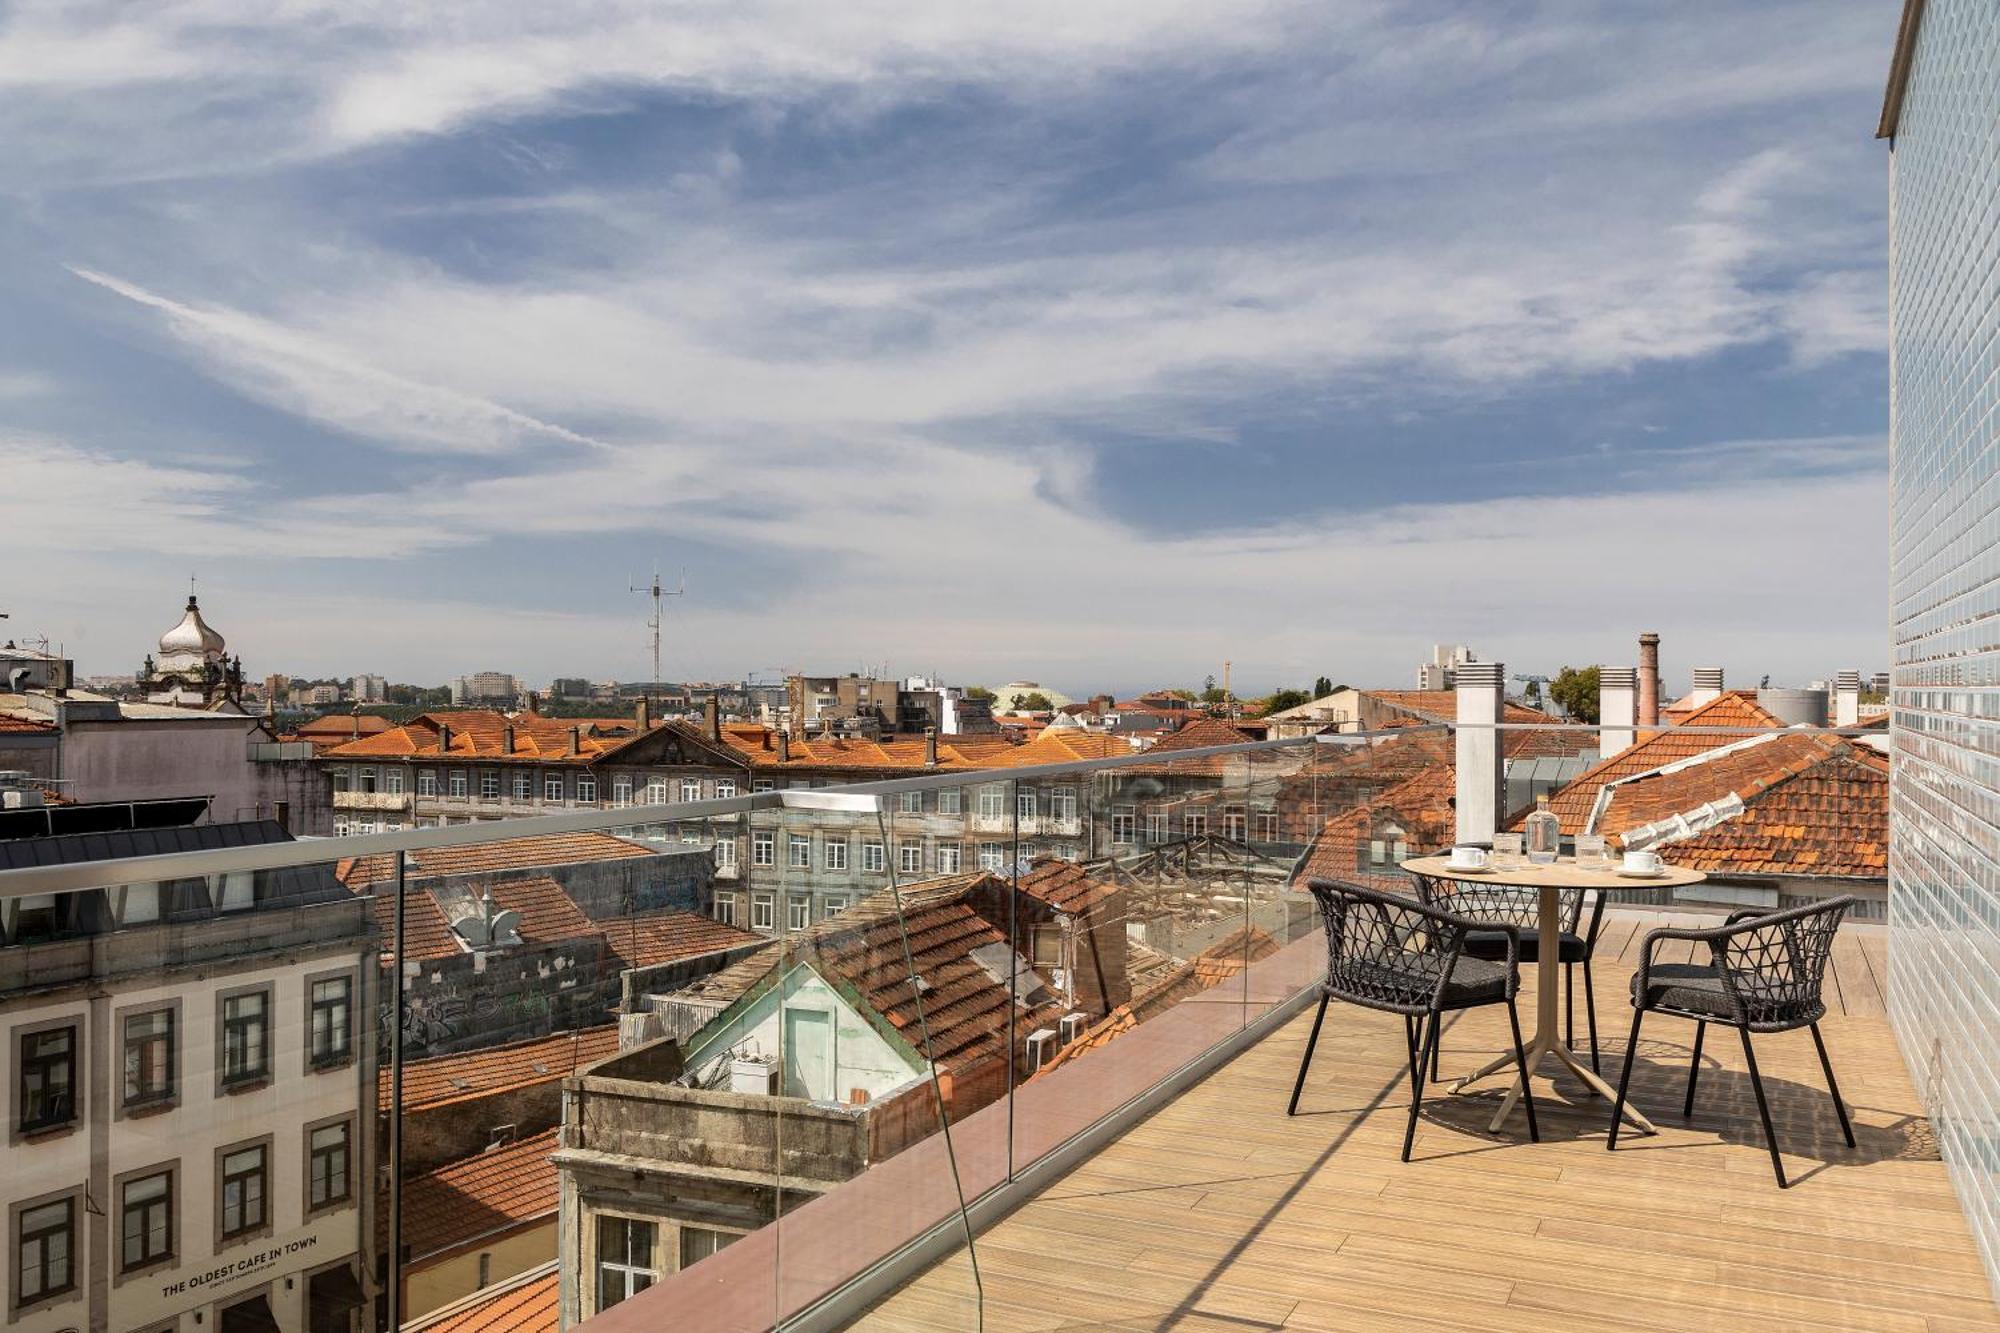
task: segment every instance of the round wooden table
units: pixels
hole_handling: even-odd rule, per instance
[[[1526,1050],[1529,1073],[1538,1073],[1546,1057],[1553,1056],[1592,1089],[1610,1100],[1615,1091],[1560,1040],[1558,989],[1559,962],[1545,955],[1557,951],[1560,934],[1559,891],[1581,889],[1610,895],[1631,894],[1700,883],[1707,877],[1701,872],[1666,865],[1660,875],[1642,878],[1620,875],[1611,865],[1603,868],[1580,866],[1570,857],[1546,864],[1523,863],[1518,866],[1477,871],[1453,867],[1447,856],[1430,856],[1403,861],[1402,868],[1414,874],[1492,886],[1538,889],[1540,950],[1536,970],[1536,1031]],[[1452,1093],[1515,1063],[1510,1051],[1452,1085]],[[1498,1133],[1520,1093],[1520,1080],[1515,1078],[1489,1128]],[[1627,1103],[1623,1114],[1636,1128],[1650,1135],[1656,1128]]]

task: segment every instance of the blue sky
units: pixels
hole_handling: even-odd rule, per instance
[[[1244,688],[1338,679],[1401,684],[1432,642],[1461,641],[1524,670],[1630,658],[1638,630],[1662,632],[1670,686],[1695,662],[1791,681],[1886,664],[1884,151],[1871,138],[1896,15],[1886,3],[1586,4],[616,5],[286,6],[195,0],[151,6],[15,3],[0,25],[0,528],[17,554],[0,583],[8,630],[61,640],[86,672],[128,670],[174,617],[189,571],[247,669],[436,679],[476,669],[643,679],[645,604],[626,589],[656,561],[688,578],[666,628],[669,675],[887,666],[975,680],[1038,677],[1070,693],[1200,679],[1230,658]]]

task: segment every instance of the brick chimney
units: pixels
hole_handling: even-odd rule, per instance
[[[1720,667],[1695,667],[1692,676],[1692,687],[1686,703],[1691,707],[1698,707],[1719,697],[1724,689],[1724,670]]]
[[[925,744],[925,766],[931,768],[937,767],[939,762],[938,753],[938,739],[936,727],[926,727],[924,732]]]
[[[502,754],[508,756],[514,755],[515,749],[515,727],[510,721],[503,729],[503,739]]]
[[[1640,726],[1657,727],[1659,719],[1659,700],[1660,682],[1658,653],[1660,637],[1656,632],[1646,632],[1639,636],[1639,646],[1637,719]]]
[[[569,728],[567,754],[572,757],[580,754],[581,725],[574,725]]]
[[[452,731],[449,724],[441,724],[439,734],[439,743],[440,753],[448,753],[451,747]]]
[[[1456,718],[1459,725],[1455,735],[1456,779],[1456,842],[1491,842],[1504,812],[1501,734],[1494,725],[1502,721],[1506,675],[1504,663],[1466,662],[1455,673]]]
[[[704,710],[705,728],[709,741],[720,744],[722,738],[719,701],[718,695],[711,694],[706,702]]]
[[[1862,687],[1859,670],[1845,670],[1838,673],[1834,693],[1834,726],[1842,728],[1859,726],[1859,694]]]
[[[1634,667],[1599,666],[1599,746],[1601,758],[1608,758],[1630,747],[1635,739],[1633,728],[1637,714],[1637,672]]]
[[[643,732],[649,730],[651,726],[651,719],[650,696],[641,695],[636,705],[634,714],[637,730]]]
[[[779,763],[790,762],[791,737],[788,731],[780,730],[777,734],[777,751]]]

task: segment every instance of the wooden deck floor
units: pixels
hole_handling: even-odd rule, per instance
[[[1761,1038],[1757,1047],[1794,1188],[1775,1189],[1735,1033],[1710,1033],[1694,1118],[1679,1114],[1693,1025],[1656,1017],[1642,1033],[1632,1095],[1663,1132],[1603,1150],[1607,1107],[1569,1078],[1536,1084],[1544,1142],[1530,1145],[1518,1112],[1503,1139],[1485,1134],[1498,1080],[1458,1098],[1428,1095],[1411,1164],[1397,1161],[1408,1098],[1400,1019],[1337,1006],[1330,1010],[1298,1117],[1283,1114],[1311,1016],[1303,1016],[1162,1110],[978,1239],[987,1330],[1124,1329],[1258,1330],[1471,1329],[1885,1329],[1937,1333],[2000,1328],[1990,1287],[1883,1015],[1886,957],[1879,927],[1843,931],[1824,1031],[1855,1120],[1858,1149],[1844,1147],[1806,1033]],[[972,1327],[976,1309],[968,1257],[960,1252],[880,1304],[858,1326],[885,1331]],[[1604,1069],[1614,1080],[1630,1020],[1627,986],[1639,934],[1662,917],[1631,912],[1609,924],[1596,966]],[[1472,1013],[1446,1030],[1443,1063],[1447,1081],[1505,1044],[1503,1011]]]

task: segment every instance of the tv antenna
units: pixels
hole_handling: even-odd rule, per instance
[[[658,566],[656,562],[649,586],[630,585],[629,591],[648,593],[652,600],[653,609],[651,618],[646,622],[651,632],[653,676],[652,682],[656,694],[661,686],[660,655],[663,598],[685,595],[685,574],[683,568],[677,588],[664,591]]]

